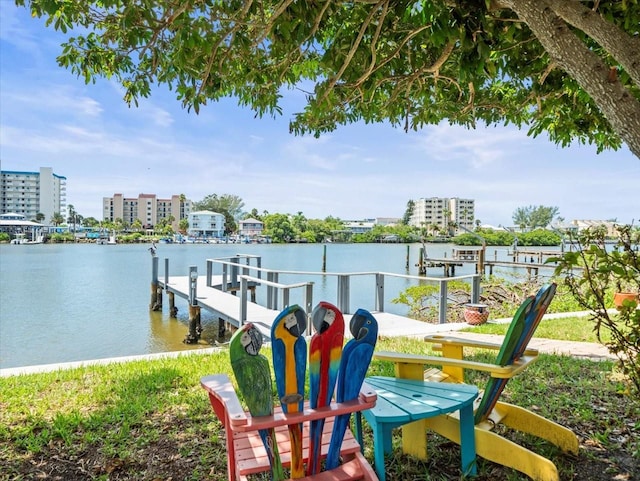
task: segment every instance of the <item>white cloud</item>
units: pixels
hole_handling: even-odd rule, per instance
[[[493,163],[508,160],[517,152],[530,143],[530,141],[525,132],[512,128],[479,127],[475,129],[469,129],[459,126],[450,126],[444,123],[437,126],[426,128],[424,134],[416,138],[416,145],[431,157],[440,161],[462,161],[469,164],[474,168],[479,169]]]

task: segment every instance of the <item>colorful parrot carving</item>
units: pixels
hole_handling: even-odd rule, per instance
[[[262,343],[262,335],[252,323],[246,323],[233,336],[230,341],[230,361],[240,391],[252,416],[261,416],[273,414],[273,404],[270,368],[267,358],[259,353]],[[271,467],[272,480],[284,480],[285,476],[279,455],[275,434],[275,430],[273,428],[258,431],[265,446]]]
[[[273,362],[278,395],[285,413],[294,413],[303,411],[307,355],[307,348],[304,336],[307,325],[307,316],[303,309],[295,304],[284,309],[275,319],[271,331]],[[304,468],[302,452],[302,424],[288,426],[291,445],[291,478],[299,478],[304,476]]]
[[[350,321],[350,331],[353,337],[344,347],[340,364],[336,392],[336,402],[343,402],[356,399],[359,393],[371,360],[377,340],[378,332],[378,322],[368,310],[358,309]],[[326,462],[326,470],[337,468],[340,462],[340,449],[350,418],[350,414],[336,416]]]
[[[344,317],[337,307],[327,302],[320,302],[314,309],[311,316],[311,322],[316,332],[311,338],[309,350],[310,400],[310,407],[313,408],[326,406],[330,404],[334,391],[338,374],[344,338]],[[308,475],[316,474],[320,469],[320,454],[322,433],[324,425],[324,419],[310,422],[310,440],[307,470]]]

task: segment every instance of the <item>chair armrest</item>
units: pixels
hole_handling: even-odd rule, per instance
[[[208,375],[201,378],[201,385],[209,394],[214,410],[221,421],[226,425],[227,418],[235,425],[247,424],[248,421],[247,416],[240,402],[230,378],[225,374]],[[217,410],[216,406],[222,407],[222,411]]]
[[[432,335],[424,336],[424,341],[431,343],[438,343],[444,345],[475,348],[500,350],[502,344],[483,341],[479,341],[470,339],[460,338],[454,336]]]
[[[285,414],[280,409],[271,416],[267,416],[253,417],[247,413],[247,423],[236,425],[232,422],[232,430],[239,432],[253,431],[257,430],[290,425],[347,414],[351,414],[373,408],[377,400],[377,396],[374,389],[367,386],[368,391],[363,395],[362,389],[358,399],[339,403],[334,402],[329,405],[314,409],[310,409],[307,402],[302,412]]]
[[[487,372],[493,377],[498,378],[511,378],[526,368],[529,364],[537,359],[537,351],[529,350],[519,360],[508,366],[501,366],[493,364],[436,356],[432,356],[409,354],[386,351],[375,351],[373,355],[375,359],[392,362],[397,365],[402,364],[414,364],[423,365],[430,364],[442,366],[448,366]]]
[[[375,406],[377,399],[376,391],[365,382],[361,388],[357,399],[341,403],[333,403],[327,406],[316,409],[310,409],[307,404],[302,412],[287,414],[280,411],[270,416],[264,416],[254,417],[243,409],[232,383],[225,373],[201,377],[201,385],[209,394],[216,413],[223,423],[228,421],[232,430],[242,432],[294,424],[344,414],[348,414],[369,409]],[[221,407],[220,412],[215,404]]]

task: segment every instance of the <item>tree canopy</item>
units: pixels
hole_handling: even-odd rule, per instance
[[[17,5],[28,5],[34,16],[47,16],[47,23],[64,32],[77,26],[79,31],[64,44],[58,62],[89,82],[101,77],[114,78],[125,88],[125,100],[133,104],[150,95],[154,83],[168,84],[185,107],[198,111],[206,103],[231,96],[260,115],[281,113],[279,102],[285,88],[306,88],[307,105],[289,121],[291,132],[319,134],[353,121],[386,122],[409,130],[445,121],[474,128],[478,123],[514,125],[527,128],[531,136],[546,132],[553,142],[565,146],[574,141],[595,144],[599,150],[619,147],[623,141],[640,158],[640,6],[637,0],[566,1],[562,0],[487,0],[481,3],[462,0],[401,1],[381,0],[298,2],[291,0],[150,0],[143,2],[116,0],[16,0]]]
[[[531,229],[546,228],[558,214],[559,208],[555,206],[551,207],[545,206],[535,206],[531,205],[526,207],[520,207],[515,210],[512,217],[513,222],[523,230],[526,228]]]

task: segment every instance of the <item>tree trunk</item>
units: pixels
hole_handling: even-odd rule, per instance
[[[640,37],[630,35],[626,32],[612,23],[607,21],[598,13],[585,7],[580,2],[561,0],[547,0],[554,12],[571,25],[581,30],[603,47],[628,73],[636,85],[640,86]]]
[[[636,157],[640,158],[640,102],[631,95],[618,80],[609,78],[610,68],[579,39],[570,29],[566,22],[555,14],[546,0],[501,0],[500,4],[514,11],[522,21],[526,23],[556,64],[576,80],[581,87],[589,94],[613,128]]]

